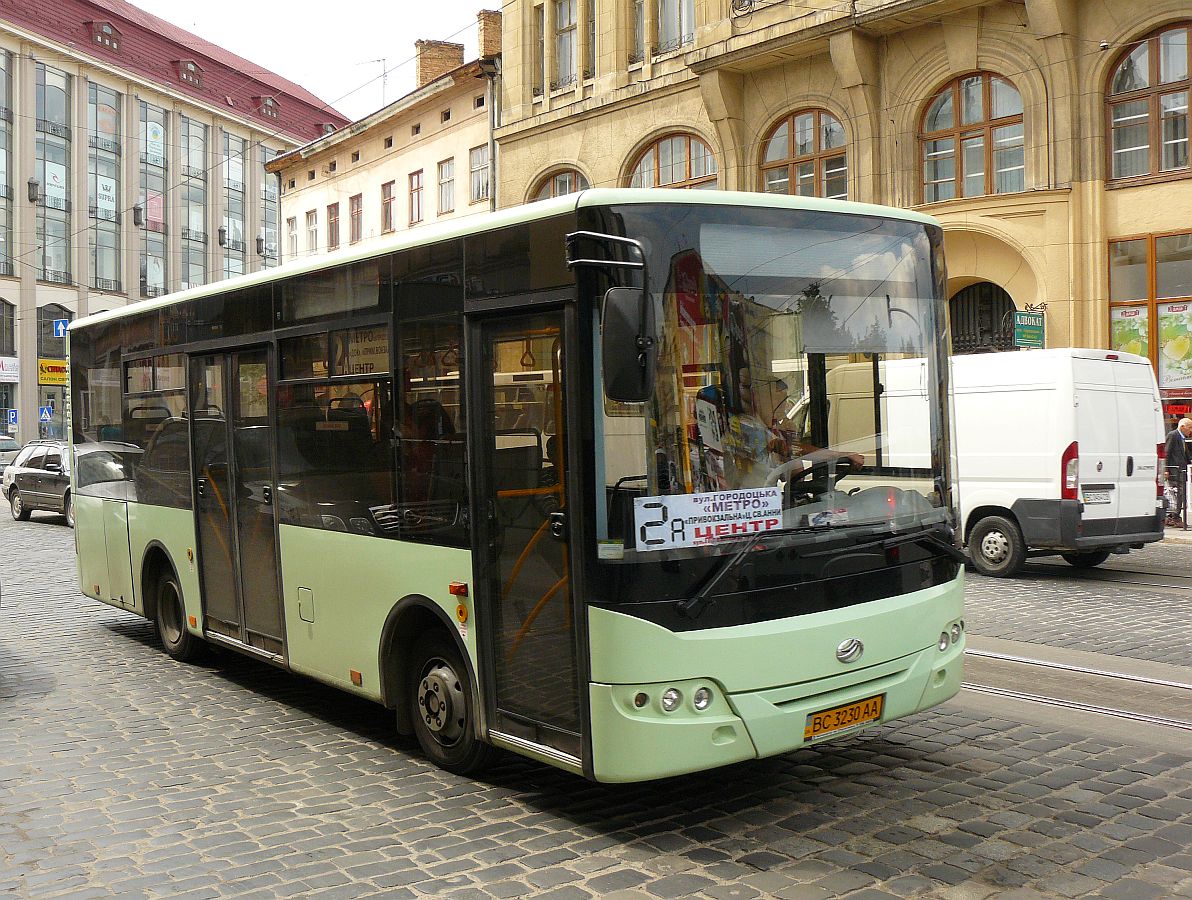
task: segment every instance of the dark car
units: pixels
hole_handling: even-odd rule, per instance
[[[13,520],[23,521],[28,519],[32,510],[39,509],[61,512],[70,526],[74,524],[73,506],[70,490],[69,446],[65,441],[38,440],[29,443],[5,469],[2,482],[4,496],[8,499]]]

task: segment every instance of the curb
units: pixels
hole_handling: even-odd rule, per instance
[[[1163,541],[1167,543],[1192,545],[1192,529],[1188,530],[1171,528],[1165,528]]]

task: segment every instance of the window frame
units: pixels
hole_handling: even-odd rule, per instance
[[[354,244],[362,240],[362,194],[358,193],[349,197],[349,243]]]
[[[333,251],[339,248],[340,241],[339,226],[339,201],[326,206],[327,219],[326,223],[327,231],[327,248],[328,252]]]
[[[454,156],[441,161],[437,164],[438,186],[438,202],[437,215],[444,215],[455,211],[454,192],[455,177]],[[444,178],[445,171],[450,177]]]
[[[382,233],[387,233],[395,230],[395,220],[393,212],[393,208],[395,197],[395,180],[391,180],[381,185],[381,225]]]
[[[845,195],[834,199],[849,200],[849,174],[848,165],[849,147],[848,132],[842,119],[830,111],[820,107],[809,107],[792,111],[775,122],[761,142],[759,150],[758,175],[758,190],[767,193],[765,177],[767,172],[785,168],[787,172],[787,196],[813,196],[819,198],[826,198],[826,167],[829,162],[842,158],[845,162],[844,174],[846,187]],[[794,155],[795,139],[795,119],[809,114],[814,115],[815,148],[810,154],[799,156]],[[765,158],[768,146],[783,125],[788,127],[788,154],[785,159],[766,163]],[[821,148],[823,116],[828,116],[839,125],[843,134],[842,146],[826,149]],[[792,189],[798,184],[795,176],[796,166],[813,163],[814,194],[801,195]]]
[[[489,168],[488,159],[489,145],[486,143],[469,149],[470,200],[472,204],[487,201],[489,197]],[[480,164],[476,165],[475,158],[478,153],[482,154],[483,158]]]
[[[639,167],[650,152],[654,152],[653,166],[654,170],[652,187],[672,189],[692,189],[710,183],[719,188],[719,164],[714,149],[702,136],[694,132],[674,131],[660,135],[639,149],[627,171],[626,186],[632,186],[632,181]],[[685,161],[685,178],[664,184],[660,183],[660,172],[661,166],[659,149],[663,143],[678,137],[687,141]],[[693,154],[691,153],[692,141],[697,141],[707,148],[715,170],[708,175],[696,177],[691,176]]]
[[[590,182],[584,173],[574,167],[565,167],[552,170],[540,178],[528,198],[530,202],[543,199],[550,199],[560,196],[564,196],[584,190],[590,189]],[[565,175],[571,175],[577,185],[574,190],[561,193],[557,191],[557,179]],[[543,191],[549,187],[549,192],[543,197]]]
[[[1105,164],[1105,182],[1107,188],[1163,182],[1192,176],[1192,131],[1188,134],[1187,164],[1179,169],[1162,170],[1162,97],[1184,91],[1190,108],[1185,112],[1186,122],[1192,123],[1192,19],[1167,23],[1142,37],[1125,45],[1107,74],[1104,86]],[[1148,171],[1142,175],[1114,175],[1113,111],[1116,106],[1144,100],[1147,105]],[[1162,84],[1159,79],[1161,62],[1160,38],[1163,34],[1183,28],[1187,37],[1185,47],[1187,56],[1185,78]],[[1119,70],[1129,56],[1144,43],[1148,48],[1148,86],[1138,90],[1112,94],[1112,83]]]
[[[425,181],[425,172],[423,168],[409,174],[408,180],[409,187],[408,196],[409,225],[413,225],[423,222],[425,217],[424,195]]]
[[[1002,196],[1024,192],[1028,189],[1026,177],[1026,148],[1025,105],[1022,101],[1022,92],[1014,82],[996,72],[985,70],[975,70],[957,75],[931,94],[924,105],[919,118],[917,163],[919,202],[925,204],[974,199],[979,197]],[[1022,191],[994,191],[995,183],[993,134],[995,130],[1014,125],[1022,125],[1023,175]],[[928,200],[924,169],[927,142],[952,139],[954,167],[953,182],[954,192],[952,197]],[[982,136],[984,157],[984,190],[981,194],[964,195],[963,141],[978,135]],[[964,124],[960,88],[963,81],[974,77],[981,77],[983,118],[976,122]],[[1018,95],[1023,111],[1014,115],[992,118],[992,79],[998,79],[1013,89]],[[946,92],[952,92],[953,126],[930,132],[926,131],[927,118],[935,101]]]

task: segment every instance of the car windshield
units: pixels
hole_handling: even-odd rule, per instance
[[[0,452],[15,451],[20,449],[20,444],[14,439],[7,437],[0,437]]]
[[[624,209],[625,233],[644,236],[657,343],[657,369],[652,395],[645,404],[602,403],[603,440],[597,466],[604,474],[597,529],[602,560],[725,552],[744,538],[785,530],[811,541],[817,532],[885,533],[949,521],[943,346],[944,325],[937,276],[942,270],[938,232],[919,223],[831,212],[687,206]]]

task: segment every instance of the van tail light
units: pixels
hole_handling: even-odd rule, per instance
[[[1157,449],[1156,482],[1156,498],[1161,500],[1164,496],[1164,492],[1162,480],[1163,471],[1165,467],[1165,443],[1157,443]]]
[[[1077,500],[1079,477],[1079,455],[1078,442],[1072,442],[1064,451],[1061,458],[1061,500]]]

